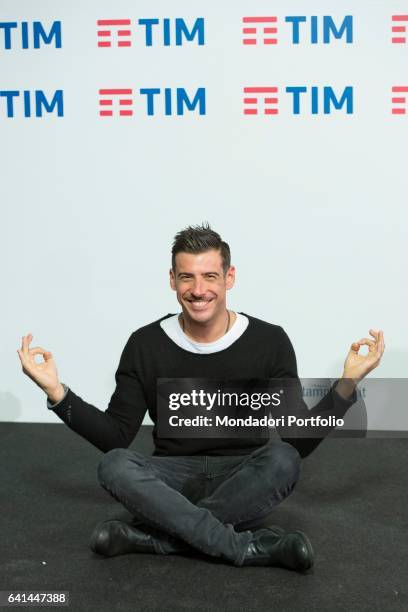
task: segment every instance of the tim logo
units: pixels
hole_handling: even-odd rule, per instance
[[[114,19],[108,20],[102,19],[97,21],[98,28],[97,32],[98,40],[98,47],[109,47],[113,46],[124,47],[130,47],[132,43],[130,38],[131,34],[131,30],[130,27],[131,23],[130,19]]]
[[[37,90],[33,91],[27,90],[20,91],[16,90],[0,90],[0,117],[5,116],[8,118],[12,118],[16,116],[25,117],[35,117],[39,118],[43,117],[44,113],[53,113],[60,117],[64,117],[63,98],[63,90],[57,90],[52,94],[47,96],[43,90]]]
[[[174,89],[168,88],[143,88],[136,90],[129,88],[108,88],[99,90],[99,115],[102,117],[111,117],[115,116],[124,117],[128,117],[133,116],[134,94],[138,97],[137,104],[138,114],[143,114],[148,116],[157,115],[162,115],[169,116],[173,115],[182,116],[187,112],[197,111],[199,115],[206,115],[206,105],[205,88],[198,88],[194,94],[190,94],[183,88],[178,88]]]
[[[100,98],[99,102],[100,108],[99,115],[103,117],[106,116],[113,116],[114,112],[120,116],[133,116],[133,101],[132,97],[133,89],[100,89],[99,92]]]
[[[408,15],[392,15],[392,37],[391,42],[394,44],[406,44],[406,30],[408,19]]]
[[[277,44],[277,16],[265,16],[263,17],[244,17],[243,20],[244,27],[243,28],[243,36],[244,34],[243,43],[244,45],[269,44]]]
[[[49,26],[45,26],[39,21],[28,22],[24,21],[19,22],[15,21],[4,21],[0,23],[0,49],[8,50],[15,49],[39,49],[41,46],[50,45],[60,49],[62,45],[61,34],[61,21],[55,21]]]
[[[278,91],[278,87],[244,87],[244,114],[249,115],[255,115],[259,114],[274,115],[278,114],[278,96],[277,98]]]
[[[317,114],[329,115],[336,111],[343,111],[347,114],[353,114],[353,88],[350,86],[345,87],[343,91],[340,95],[336,94],[331,86],[325,86],[321,87],[313,86],[309,87],[305,86],[288,86],[281,88],[284,96],[285,108],[293,115],[319,115]],[[267,87],[244,87],[243,112],[246,115],[273,115],[275,116],[279,114],[279,102],[278,95],[279,89],[276,85]]]
[[[353,15],[346,15],[341,22],[335,23],[333,17],[327,15],[321,16],[287,16],[280,18],[281,26],[277,15],[270,16],[247,16],[243,17],[242,41],[244,45],[276,45],[281,40],[286,43],[297,45],[304,43],[316,44],[320,43],[329,44],[335,40],[342,39],[349,44],[353,42]]]
[[[403,115],[407,114],[407,102],[408,86],[392,86],[392,114],[397,115]]]
[[[183,18],[165,18],[161,19],[157,18],[144,18],[136,20],[132,24],[131,19],[121,19],[101,19],[97,20],[97,43],[98,47],[130,47],[135,42],[147,47],[156,46],[181,46],[186,43],[195,43],[199,45],[205,45],[204,32],[204,18],[198,18],[189,26]]]

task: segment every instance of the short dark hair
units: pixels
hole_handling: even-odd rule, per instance
[[[221,239],[221,236],[211,228],[207,221],[200,225],[190,226],[180,231],[175,235],[172,250],[172,265],[173,273],[175,270],[175,257],[177,253],[182,252],[192,253],[196,254],[204,252],[211,249],[215,249],[220,251],[224,276],[227,272],[231,264],[231,258],[229,245]]]

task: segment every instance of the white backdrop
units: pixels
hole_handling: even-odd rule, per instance
[[[34,343],[54,352],[61,380],[87,401],[105,410],[114,389],[114,376],[124,344],[133,330],[180,308],[168,282],[172,236],[185,226],[207,220],[230,245],[237,272],[236,286],[229,292],[229,307],[283,326],[294,343],[301,377],[339,377],[350,343],[367,334],[370,327],[384,329],[386,344],[384,359],[372,377],[406,377],[408,343],[406,317],[407,174],[406,163],[408,114],[392,114],[392,86],[407,86],[408,44],[391,43],[392,14],[408,14],[407,1],[290,2],[140,1],[0,1],[0,22],[16,22],[10,49],[5,49],[4,31],[0,31],[1,91],[43,91],[51,100],[54,91],[63,90],[64,115],[23,116],[22,94],[14,99],[14,117],[7,116],[6,96],[0,97],[1,249],[2,284],[0,418],[5,421],[60,422],[46,407],[45,394],[23,374],[17,353],[23,333],[33,332]],[[146,100],[139,92],[140,88],[184,88],[190,93],[205,87],[206,113],[163,114],[163,97],[158,97],[154,116],[146,116]],[[160,35],[163,19],[183,18],[190,27],[198,17],[204,18],[205,44],[164,45]],[[353,17],[353,42],[333,38],[329,44],[310,42],[310,16],[330,15],[338,26],[347,14]],[[250,116],[243,114],[243,88],[249,86],[278,86],[279,114]],[[331,86],[339,97],[346,86],[353,87],[353,114],[343,109],[311,115],[309,94],[311,87]],[[242,45],[243,16],[277,15],[278,44]],[[132,88],[134,115],[127,117],[99,117],[99,88]],[[104,48],[97,47],[97,19],[130,18],[132,46]],[[61,21],[62,45],[22,49],[22,23],[41,22],[47,32],[54,21]],[[145,46],[140,18],[159,18],[153,46]],[[293,44],[286,16],[305,15],[299,44]],[[287,86],[307,86],[299,114],[295,116]],[[389,428],[408,429],[397,407],[390,407]]]

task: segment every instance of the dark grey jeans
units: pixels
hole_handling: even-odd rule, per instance
[[[300,468],[300,456],[297,450],[288,443],[273,439],[250,454],[242,456],[145,456],[136,451],[120,448],[111,450],[104,455],[98,466],[98,479],[101,485],[132,514],[137,527],[153,535],[156,552],[162,554],[182,552],[191,547],[205,554],[222,558],[238,566],[242,565],[245,553],[252,536],[249,530],[263,523],[276,505],[290,494],[299,478]]]

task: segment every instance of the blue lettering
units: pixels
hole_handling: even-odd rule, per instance
[[[149,115],[153,115],[154,113],[154,98],[153,96],[160,93],[160,89],[158,88],[144,88],[139,90],[142,95],[147,95],[147,114]]]
[[[57,114],[59,118],[63,116],[63,90],[56,90],[51,102],[48,102],[43,91],[41,90],[36,90],[35,95],[36,117],[42,117],[42,110],[43,106],[46,112],[53,112],[55,106],[57,106]]]
[[[183,105],[185,104],[188,110],[194,110],[198,103],[199,105],[199,115],[206,115],[205,92],[205,88],[198,88],[194,98],[192,101],[190,101],[184,88],[177,88],[177,115],[184,115],[184,110]]]
[[[14,110],[13,99],[14,97],[18,97],[20,95],[18,91],[0,91],[0,97],[5,97],[6,99],[7,113],[7,117],[14,117]]]
[[[170,19],[164,17],[163,22],[163,41],[165,46],[169,46],[170,44]]]
[[[312,114],[318,114],[318,87],[312,85],[311,90],[311,110]]]
[[[187,28],[185,21],[181,18],[175,18],[176,41],[176,45],[181,46],[182,42],[183,34],[187,41],[192,41],[198,34],[198,45],[204,45],[204,18],[197,18],[191,32]]]
[[[352,86],[346,86],[340,99],[340,100],[337,99],[331,87],[324,87],[324,114],[330,114],[331,104],[333,105],[335,109],[341,109],[346,102],[346,114],[353,114],[353,90]]]
[[[22,44],[22,48],[24,49],[28,49],[29,47],[28,28],[28,23],[26,22],[22,22],[21,24]]]
[[[300,93],[306,93],[307,89],[305,86],[300,86],[296,87],[295,86],[291,87],[286,87],[286,92],[289,93],[293,94],[293,114],[299,114],[300,112]]]
[[[40,21],[33,21],[33,44],[34,48],[39,48],[41,39],[43,40],[44,44],[50,44],[55,36],[55,48],[61,48],[61,21],[55,21],[52,26],[50,30],[48,36],[46,33]]]
[[[4,48],[7,49],[11,49],[11,29],[13,29],[17,27],[17,22],[0,22],[0,29],[4,29]]]
[[[165,114],[167,115],[171,115],[172,113],[172,108],[171,93],[171,89],[169,88],[165,88]]]
[[[339,39],[343,36],[344,32],[346,32],[346,43],[353,43],[353,18],[351,15],[347,15],[344,19],[338,31],[331,16],[323,16],[323,43],[330,43],[330,36],[332,32],[334,38]]]
[[[30,117],[31,115],[31,104],[30,93],[28,90],[24,90],[23,94],[24,98],[24,116],[26,117]]]
[[[287,23],[292,23],[292,43],[295,44],[299,44],[299,24],[303,22],[306,22],[306,17],[304,16],[288,16],[284,18]]]
[[[139,19],[138,21],[139,25],[145,26],[145,38],[146,46],[152,46],[152,26],[155,25],[159,24],[159,20],[157,19]]]
[[[311,19],[311,43],[314,44],[318,42],[318,21],[317,16],[312,16]]]

